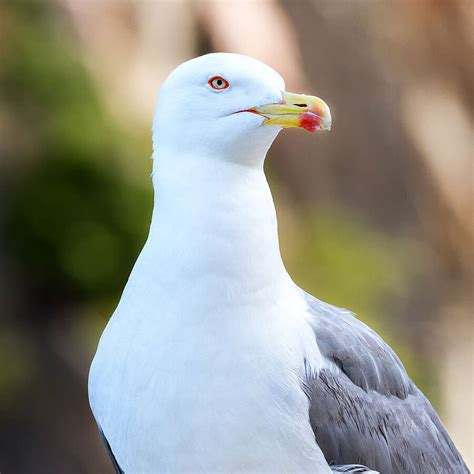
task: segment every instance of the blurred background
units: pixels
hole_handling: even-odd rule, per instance
[[[329,103],[334,116],[332,133],[312,135],[299,131],[281,134],[271,150],[266,168],[279,214],[282,252],[288,269],[298,284],[320,298],[355,311],[392,345],[421,389],[428,395],[471,468],[474,460],[473,330],[474,168],[474,3],[470,0],[273,0],[235,1],[15,0],[0,3],[0,426],[0,470],[5,473],[112,473],[87,402],[87,373],[100,334],[116,305],[131,268],[145,240],[151,216],[151,119],[160,84],[169,72],[187,58],[213,51],[231,51],[252,55],[274,67],[286,78],[288,90],[319,95]]]

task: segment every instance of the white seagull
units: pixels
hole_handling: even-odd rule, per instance
[[[307,294],[294,283],[285,268],[280,255],[275,208],[263,169],[266,152],[283,127],[300,127],[312,131],[331,128],[330,108],[318,97],[287,93],[282,76],[261,62],[243,55],[216,53],[193,59],[174,69],[161,88],[153,125],[153,160],[154,210],[148,239],[134,267],[117,308],[102,335],[89,375],[89,402],[117,473],[284,473],[379,472],[385,474],[416,473],[464,473],[469,472],[431,405],[410,379],[397,356],[380,337],[346,310],[333,307]]]

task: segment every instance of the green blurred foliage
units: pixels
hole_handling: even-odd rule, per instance
[[[147,193],[117,174],[103,168],[101,161],[92,159],[97,149],[92,147],[87,155],[80,155],[72,149],[61,151],[59,156],[53,156],[59,151],[55,148],[35,166],[15,200],[10,228],[16,253],[38,277],[46,280],[59,289],[80,293],[82,297],[95,296],[105,296],[116,293],[123,284],[145,236],[150,213],[150,201]]]
[[[36,371],[36,365],[33,346],[30,340],[12,327],[2,325],[0,328],[0,360],[4,362],[0,374],[0,413],[9,413],[15,406],[15,402],[21,397],[23,392],[28,390]]]
[[[358,220],[356,216],[337,208],[327,209],[320,208],[300,218],[300,232],[290,262],[290,273],[305,285],[311,293],[320,295],[321,298],[352,309],[371,321],[379,318],[380,304],[388,298],[406,291],[404,275],[404,260],[400,258],[396,251],[399,246],[396,240],[373,230],[368,224]]]
[[[8,159],[29,163],[21,185],[16,187],[8,219],[8,225],[11,248],[32,278],[70,296],[89,299],[115,296],[125,282],[133,262],[145,238],[151,213],[150,186],[148,182],[138,185],[120,165],[134,156],[125,156],[131,147],[132,135],[123,134],[108,116],[100,102],[98,89],[79,60],[79,54],[53,21],[55,17],[45,13],[48,4],[34,4],[37,16],[25,12],[20,2],[16,7],[7,9],[10,20],[7,37],[10,44],[0,74],[1,101],[7,112],[15,118],[16,126],[28,143],[18,145]],[[147,151],[138,148],[137,155],[146,156]]]

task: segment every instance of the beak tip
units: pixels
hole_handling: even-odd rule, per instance
[[[322,131],[327,131],[331,130],[331,118],[323,114],[322,115],[318,115],[312,112],[306,112],[300,115],[299,122],[298,126],[306,130],[311,132]]]
[[[329,119],[324,120],[323,123],[322,130],[329,131],[331,130],[332,126],[332,121],[330,116]]]

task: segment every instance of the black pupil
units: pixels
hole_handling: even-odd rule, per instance
[[[217,80],[217,85],[220,86],[223,84],[223,81],[220,79]]]

